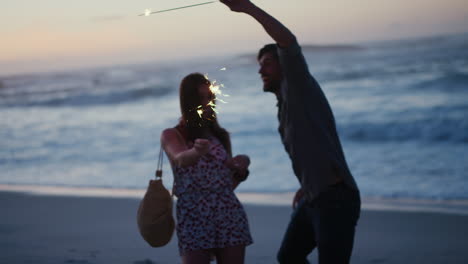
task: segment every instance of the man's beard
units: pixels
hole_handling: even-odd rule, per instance
[[[263,87],[263,91],[266,92],[270,92],[275,93],[280,89],[281,83],[280,81],[274,81],[276,82],[271,82],[268,84],[264,84]]]

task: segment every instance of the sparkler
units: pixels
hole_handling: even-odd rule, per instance
[[[221,89],[221,88],[225,88],[223,84],[219,84],[218,85],[217,80],[214,80],[210,82],[210,86],[209,88],[215,97],[216,98],[212,100],[206,105],[210,107],[213,112],[213,113],[212,117],[215,118],[215,114],[218,114],[219,112],[216,108],[216,106],[215,101],[219,101],[223,103],[228,103],[218,97],[221,96],[228,97],[229,95],[223,93]],[[195,110],[201,119],[202,118],[203,118],[204,109],[203,105],[199,105]],[[209,80],[207,73],[203,76],[208,80]],[[226,69],[227,68],[223,68],[219,70],[221,71],[225,71]]]
[[[217,97],[217,95],[221,95],[226,97],[230,96],[222,93],[221,88],[225,88],[223,84],[217,84],[216,80],[212,81],[214,82],[210,82],[210,86],[209,88],[212,93],[217,98],[212,100],[206,105],[210,107],[213,112],[212,117],[215,118],[215,114],[220,113],[216,108],[215,100],[219,101],[223,103],[227,103],[227,102]],[[219,1],[207,1],[209,2],[204,2],[190,5],[173,8],[163,10],[153,11],[150,9],[145,9],[143,13],[137,16],[148,16],[152,14],[161,13],[181,9],[193,7],[210,4],[214,3]],[[203,118],[204,108],[201,104],[194,109],[190,111],[196,111],[201,120]],[[218,69],[221,71],[227,71],[226,67],[222,67],[224,68]],[[209,81],[208,75],[206,74],[203,76]],[[198,126],[201,126],[200,122]]]
[[[211,4],[219,1],[207,1],[209,2],[205,2],[191,5],[179,7],[162,10],[155,11],[151,11],[151,9],[145,9],[144,13],[137,15],[140,16],[148,16],[152,14],[161,13],[175,10],[187,8],[204,5]]]

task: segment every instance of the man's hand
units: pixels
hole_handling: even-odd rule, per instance
[[[303,197],[304,196],[304,192],[302,188],[300,188],[296,193],[293,200],[293,204],[292,205],[293,209],[296,209],[297,205]]]
[[[231,9],[231,11],[238,12],[246,12],[254,5],[248,0],[220,0],[220,1]]]
[[[196,139],[193,146],[194,150],[201,156],[202,156],[208,153],[210,149],[210,141],[206,139]]]
[[[289,47],[295,40],[295,37],[288,28],[286,28],[283,24],[260,8],[254,4],[249,0],[219,0],[224,4],[229,7],[232,11],[237,12],[241,12],[247,14],[251,16],[261,24],[265,30],[280,47],[285,48]]]

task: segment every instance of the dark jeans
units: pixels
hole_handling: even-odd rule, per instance
[[[353,246],[355,231],[355,227],[359,218],[361,205],[359,192],[349,188],[343,184],[338,184],[330,187],[330,189],[322,193],[312,202],[301,201],[293,213],[277,257],[280,264],[288,263],[297,264],[309,263],[306,258],[316,246],[318,249],[319,264],[326,264],[331,263],[336,264],[349,263]]]

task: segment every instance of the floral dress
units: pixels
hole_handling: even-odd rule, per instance
[[[177,214],[177,232],[179,249],[181,256],[190,251],[205,249],[222,248],[233,246],[251,244],[252,240],[246,215],[242,206],[232,190],[233,182],[230,169],[223,164],[228,157],[225,149],[217,138],[213,137],[209,139],[211,144],[210,151],[199,159],[198,163],[184,168],[173,165],[173,169],[175,181],[174,193],[178,197],[176,210]]]

